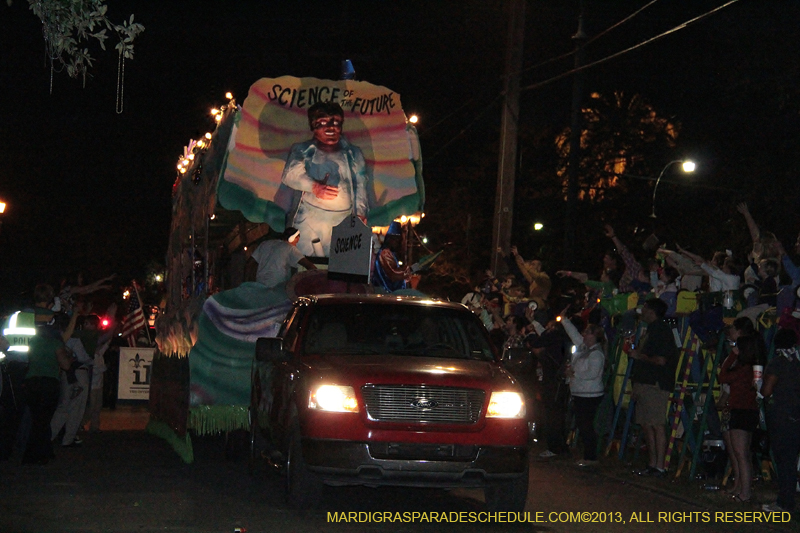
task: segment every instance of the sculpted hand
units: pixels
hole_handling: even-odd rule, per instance
[[[330,186],[322,183],[315,182],[312,186],[312,191],[315,196],[320,199],[325,200],[330,200],[336,198],[338,194],[338,187],[334,186]]]

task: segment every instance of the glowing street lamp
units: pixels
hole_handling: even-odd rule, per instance
[[[666,164],[657,178],[654,188],[652,200],[652,209],[650,217],[653,218],[657,218],[655,212],[655,203],[657,190],[661,179],[669,167],[676,163],[682,163],[682,169],[684,173],[693,173],[696,167],[695,162],[688,160],[673,160]]]

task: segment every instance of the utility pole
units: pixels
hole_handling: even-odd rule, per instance
[[[583,71],[579,70],[573,74],[573,85],[570,130],[570,146],[567,173],[567,190],[565,212],[563,256],[563,265],[568,268],[575,264],[575,213],[577,204],[579,171],[580,167],[581,153],[582,114],[581,107],[583,92]],[[584,7],[584,0],[580,0],[579,9],[578,29],[573,38],[575,46],[574,55],[574,68],[578,69],[583,65],[584,57],[584,44],[587,39],[583,29]]]
[[[510,248],[513,217],[514,191],[516,167],[519,110],[519,74],[522,67],[523,44],[525,20],[525,0],[511,0],[507,1],[509,19],[504,80],[504,97],[502,117],[499,159],[492,242],[492,271],[496,273],[500,269],[504,267],[497,249],[501,248],[506,251]]]

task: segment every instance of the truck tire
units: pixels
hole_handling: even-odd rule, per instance
[[[486,486],[484,490],[486,506],[487,511],[492,512],[506,511],[507,512],[523,512],[527,500],[529,480],[529,471],[527,465],[522,476],[509,480],[495,483]]]
[[[295,423],[291,433],[286,464],[286,495],[289,506],[297,510],[313,509],[319,504],[322,493],[323,484],[319,476],[308,470],[303,458],[302,450],[301,435],[299,424]]]

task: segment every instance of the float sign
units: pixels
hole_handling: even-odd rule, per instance
[[[118,391],[118,400],[138,400],[149,401],[150,382],[152,373],[152,362],[155,348],[140,348],[120,347]]]
[[[372,231],[355,215],[348,216],[339,224],[332,229],[332,233],[328,269],[328,277],[332,279],[360,283],[369,283],[372,257]]]

